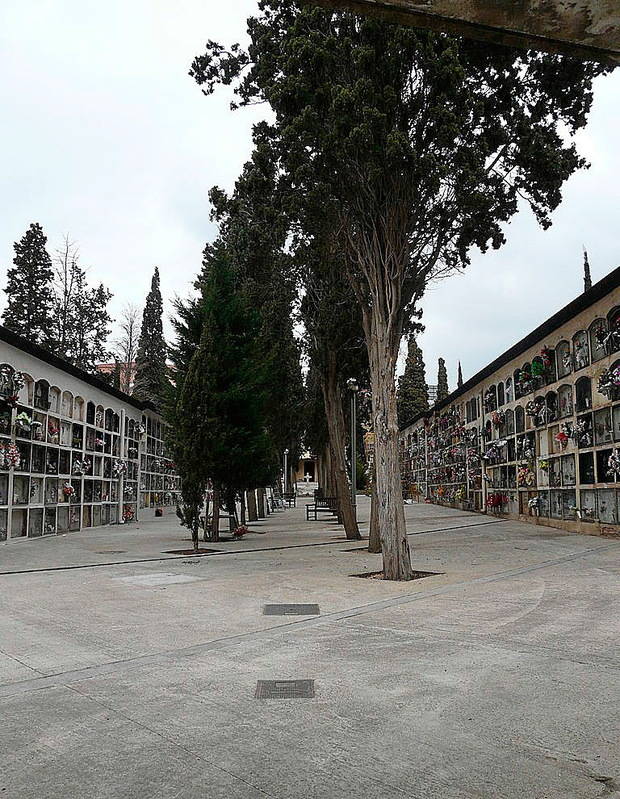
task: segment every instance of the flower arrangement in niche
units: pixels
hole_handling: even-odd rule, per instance
[[[89,458],[86,458],[82,460],[76,460],[73,465],[72,472],[75,475],[83,475],[87,473],[91,467],[92,463]]]
[[[549,463],[547,460],[541,459],[538,464],[539,468],[540,469],[545,472],[549,472]]]
[[[113,470],[113,476],[117,478],[127,473],[127,463],[121,460],[114,461],[112,472]]]
[[[505,416],[504,411],[494,411],[491,415],[491,421],[494,427],[499,428],[505,424]]]
[[[484,409],[488,412],[492,410],[496,407],[496,399],[495,395],[489,387],[485,393],[483,399]]]
[[[610,455],[608,459],[608,468],[607,475],[617,480],[620,475],[620,450],[614,449]]]
[[[603,371],[599,377],[598,388],[598,392],[609,397],[616,388],[620,387],[620,366],[613,369],[607,369]]]
[[[15,420],[16,428],[20,431],[26,433],[30,433],[33,422],[31,417],[25,412],[22,412],[17,415]]]
[[[538,515],[538,513],[540,506],[540,497],[537,496],[532,498],[528,501],[528,508],[532,514]]]
[[[518,469],[517,476],[517,482],[520,487],[529,487],[535,485],[535,476],[534,472],[528,466],[523,466]]]
[[[96,437],[95,440],[95,447],[98,449],[103,449],[104,445],[104,439],[100,437]]]
[[[122,518],[123,522],[133,521],[135,517],[135,512],[131,505],[125,505],[123,509]]]
[[[64,496],[70,498],[74,496],[75,496],[75,490],[72,485],[68,482],[64,482],[62,490]]]
[[[48,420],[48,435],[50,443],[58,443],[58,438],[60,430],[57,424],[53,420]]]
[[[502,506],[508,503],[509,499],[508,496],[500,493],[493,493],[488,496],[486,502],[487,507],[494,509],[501,509]]]

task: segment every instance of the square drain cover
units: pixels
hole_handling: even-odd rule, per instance
[[[281,681],[269,680],[258,680],[255,694],[255,698],[260,699],[287,699],[314,698],[315,694],[314,684],[314,680],[308,679],[300,680],[285,680]]]
[[[268,604],[264,606],[263,615],[320,615],[319,604]]]

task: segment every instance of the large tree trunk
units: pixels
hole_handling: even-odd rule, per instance
[[[220,510],[220,493],[219,489],[214,487],[213,492],[213,497],[212,501],[213,505],[212,515],[211,540],[215,542],[219,541],[219,532]]]
[[[381,542],[379,530],[377,489],[376,480],[373,469],[373,474],[371,492],[371,507],[369,527],[369,542],[368,551],[371,553],[381,553]]]
[[[266,508],[266,502],[265,495],[266,497],[266,492],[265,488],[260,487],[257,492],[258,508],[258,517],[262,519],[262,518],[266,518],[267,513]]]
[[[256,490],[251,490],[246,493],[247,501],[247,517],[249,522],[257,521],[258,519],[257,507],[256,498]]]
[[[327,366],[322,377],[322,390],[326,415],[336,492],[339,509],[339,520],[344,526],[346,537],[351,540],[357,540],[361,538],[351,497],[346,467],[345,454],[346,441],[345,428],[345,422],[338,382],[338,373],[335,355],[329,352]]]
[[[377,491],[377,515],[383,558],[384,578],[390,580],[410,580],[413,576],[405,522],[400,469],[398,428],[395,383],[395,370],[400,338],[400,329],[396,330],[383,317],[381,303],[373,299],[373,307],[364,309],[363,318],[369,362],[372,390],[373,418],[375,437],[375,476]],[[390,315],[386,308],[385,316]]]

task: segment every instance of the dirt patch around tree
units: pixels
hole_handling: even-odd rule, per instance
[[[385,580],[383,571],[373,571],[375,572],[370,572],[348,575],[349,577],[362,578],[376,580]],[[432,576],[436,576],[443,573],[424,572],[420,571],[414,571],[413,573],[412,580],[417,580]]]

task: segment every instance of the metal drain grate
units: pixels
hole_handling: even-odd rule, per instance
[[[315,694],[314,684],[314,680],[310,679],[304,679],[300,680],[286,680],[282,681],[264,680],[258,680],[255,694],[255,698],[260,699],[291,699],[314,698]]]
[[[263,615],[320,615],[319,604],[268,604],[264,606]]]
[[[126,551],[122,550],[103,550],[99,551],[96,551],[96,554],[126,554]]]

